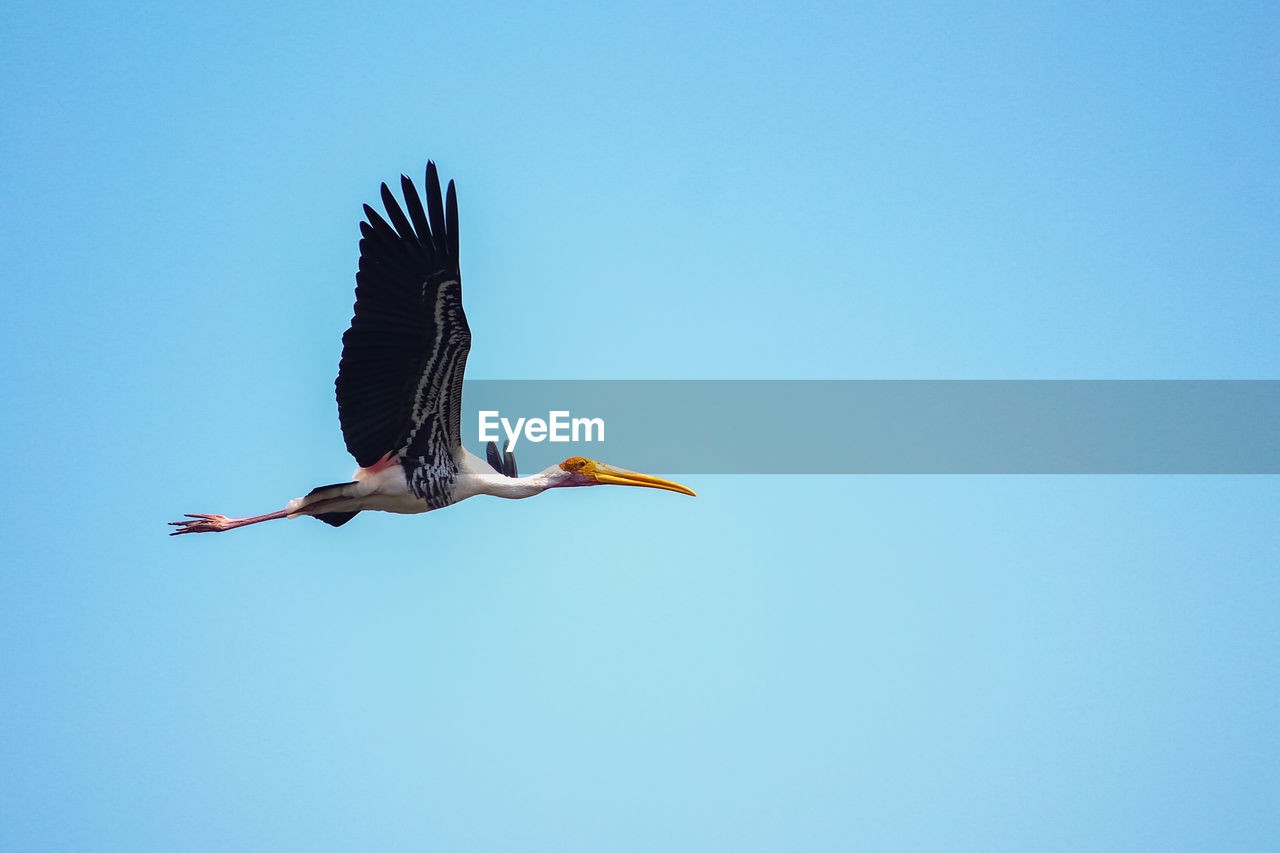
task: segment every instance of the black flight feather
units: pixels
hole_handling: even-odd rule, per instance
[[[426,207],[411,180],[402,176],[403,209],[385,184],[380,193],[387,218],[365,204],[365,221],[360,224],[360,258],[356,281],[356,298],[351,326],[343,337],[343,353],[335,385],[341,426],[348,449],[362,467],[370,467],[389,453],[422,460],[427,467],[437,464],[452,468],[454,450],[459,447],[461,383],[471,336],[461,304],[456,198],[451,182],[446,210],[434,163],[427,164]]]

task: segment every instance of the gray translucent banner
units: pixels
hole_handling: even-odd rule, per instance
[[[514,450],[522,473],[531,473],[575,454],[654,474],[755,474],[1280,474],[1280,381],[568,381],[468,380],[464,386],[463,443],[483,457],[479,412],[488,411],[489,436],[506,440],[500,416],[513,428],[524,417]],[[572,439],[572,419],[579,419],[578,441],[551,441],[552,434]],[[545,421],[546,430],[526,429],[530,419]],[[595,422],[604,423],[601,442]]]

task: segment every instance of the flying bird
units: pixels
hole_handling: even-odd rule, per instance
[[[463,376],[472,338],[461,299],[457,202],[453,180],[442,197],[436,165],[427,162],[424,205],[412,181],[402,174],[403,210],[385,182],[380,188],[387,219],[365,204],[352,323],[343,336],[343,349],[335,385],[340,425],[347,448],[359,466],[350,482],[319,487],[270,514],[237,518],[213,514],[187,514],[184,521],[171,522],[171,535],[224,531],[272,520],[310,515],[336,528],[365,510],[410,514],[436,510],[477,495],[524,499],[554,488],[605,485],[641,486],[695,495],[684,485],[576,456],[531,476],[519,477],[513,456],[489,443],[486,462],[462,447],[460,425]]]

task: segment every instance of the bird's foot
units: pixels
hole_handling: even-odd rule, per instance
[[[178,535],[188,533],[211,532],[218,532],[230,529],[234,526],[229,523],[233,520],[225,516],[214,514],[186,514],[187,521],[170,522],[169,525],[180,528],[170,532],[170,535]]]

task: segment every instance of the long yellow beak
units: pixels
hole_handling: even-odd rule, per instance
[[[647,487],[672,491],[696,497],[695,491],[675,482],[602,463],[588,460],[588,464],[581,469],[582,472],[599,484]]]

